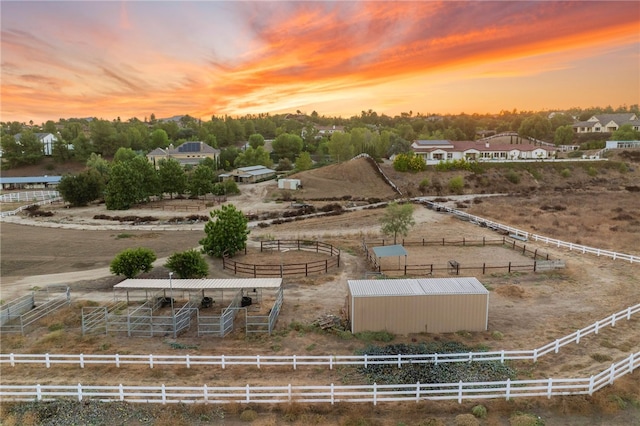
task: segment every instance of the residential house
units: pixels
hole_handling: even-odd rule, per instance
[[[268,168],[262,165],[257,165],[255,166],[240,167],[228,173],[224,173],[219,175],[221,181],[231,180],[232,179],[239,183],[254,183],[270,179],[276,176],[276,171]]]
[[[167,148],[156,148],[146,156],[156,169],[159,168],[159,162],[163,159],[167,159],[171,158],[176,160],[182,165],[196,165],[206,158],[210,158],[217,162],[219,158],[220,151],[201,141],[193,141],[189,142],[185,142],[176,148],[174,148],[172,144]]]
[[[340,125],[331,125],[327,126],[317,125],[314,124],[313,127],[316,133],[315,139],[320,139],[323,137],[327,137],[328,139],[336,132],[344,132],[345,127]],[[304,128],[301,133],[301,137],[305,137],[307,132],[307,128]]]
[[[548,146],[544,146],[527,143],[511,144],[469,141],[429,140],[416,140],[411,145],[412,151],[417,155],[422,156],[426,163],[430,165],[449,160],[459,160],[464,159],[470,161],[502,161],[522,159],[547,159],[555,157],[555,149]]]
[[[43,154],[46,156],[51,156],[53,152],[53,148],[54,144],[58,139],[54,134],[50,133],[34,133],[37,139],[42,143],[43,147]],[[14,137],[17,142],[19,142],[21,138],[22,133],[17,133]]]
[[[575,133],[611,133],[619,129],[622,125],[631,124],[634,130],[640,131],[640,121],[635,113],[619,113],[615,114],[606,114],[594,115],[586,121],[580,122],[573,124],[573,129]]]

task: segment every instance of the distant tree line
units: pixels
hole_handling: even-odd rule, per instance
[[[504,110],[497,114],[474,114],[442,115],[405,112],[392,117],[369,110],[348,118],[320,116],[315,110],[311,113],[246,115],[242,117],[213,116],[207,122],[187,115],[158,121],[153,113],[142,121],[134,117],[126,121],[96,119],[61,119],[57,122],[50,120],[39,125],[16,122],[2,122],[0,143],[3,153],[3,164],[12,167],[38,163],[44,156],[35,134],[39,132],[54,133],[58,139],[53,148],[53,158],[60,162],[71,160],[85,162],[94,154],[110,160],[121,147],[139,153],[147,153],[156,148],[163,148],[189,141],[201,141],[220,150],[220,166],[227,170],[237,167],[260,164],[282,170],[297,168],[301,159],[304,167],[309,167],[309,157],[318,165],[331,161],[341,162],[361,153],[366,153],[377,159],[410,151],[410,143],[416,139],[476,140],[481,133],[517,132],[521,136],[562,144],[602,144],[608,139],[640,137],[633,129],[625,129],[620,132],[578,135],[573,132],[572,124],[598,114],[630,112],[640,115],[638,105],[631,106],[581,109],[575,108],[551,115],[547,112]],[[340,125],[345,130],[328,135],[320,133],[318,126]],[[272,141],[272,150],[265,148],[265,140]],[[13,137],[19,132],[22,138],[18,141]]]

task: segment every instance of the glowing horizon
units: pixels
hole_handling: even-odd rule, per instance
[[[640,2],[579,2],[521,1],[317,2],[24,2],[3,1],[1,23],[2,75],[0,121],[41,122],[76,117],[120,118],[168,117],[185,114],[208,120],[211,116],[316,111],[321,115],[350,117],[368,109],[392,116],[401,112],[440,113],[496,113],[502,110],[545,110],[632,105],[640,103]]]

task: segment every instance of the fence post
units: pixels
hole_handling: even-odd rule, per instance
[[[594,388],[594,377],[592,374],[590,377],[589,383],[589,387],[588,392],[590,396],[593,394]]]
[[[153,369],[153,356],[151,353],[149,356],[149,363],[150,369]]]
[[[458,403],[461,404],[462,402],[462,394],[463,384],[462,380],[459,381],[458,394]]]
[[[328,273],[328,260],[329,259],[325,260],[325,273]]]
[[[15,367],[15,358],[13,353],[10,353],[10,363],[11,367]]]
[[[634,353],[631,353],[630,357],[629,358],[629,373],[631,374],[633,372],[634,358]]]
[[[329,364],[330,370],[333,370],[333,358],[334,360],[333,356],[329,356]]]
[[[186,368],[189,369],[190,369],[190,358],[189,354],[186,354],[185,356]]]
[[[335,384],[331,383],[330,388],[330,393],[331,405],[334,405],[334,385]]]
[[[79,382],[77,388],[78,397],[78,401],[81,402],[82,400],[82,386]]]
[[[557,353],[558,353],[559,349],[559,339],[556,339],[555,341],[555,345],[554,352]]]
[[[615,366],[616,365],[612,363],[611,367],[610,368],[609,383],[611,386],[614,382]]]
[[[166,393],[165,384],[162,384],[161,386],[162,404],[165,405],[166,405]]]
[[[221,355],[221,365],[222,369],[225,369],[226,368],[225,363],[225,355]]]
[[[120,401],[124,401],[124,392],[123,385],[121,384],[119,384],[119,395]]]
[[[49,355],[47,352],[45,355],[45,360],[46,368],[50,368],[50,362]]]
[[[537,354],[538,350],[537,348],[532,352],[534,352],[533,357],[533,362],[536,363],[537,361],[538,354],[537,356]]]
[[[549,378],[548,380],[548,384],[547,395],[548,399],[550,399],[552,394],[552,378]]]
[[[38,384],[36,386],[36,397],[38,401],[41,401],[42,399],[42,395],[41,386],[42,385]]]
[[[508,269],[509,274],[511,271],[511,262],[509,262]]]
[[[580,340],[580,334],[581,330],[577,330],[576,335],[576,344],[579,344]]]
[[[120,366],[120,361],[119,354],[115,354],[115,359],[116,367],[119,368]]]
[[[368,366],[368,357],[366,353],[364,355],[364,367],[367,368]]]
[[[257,355],[256,358],[257,368],[259,369],[261,368],[260,361],[260,355]]]
[[[205,383],[203,386],[203,395],[205,403],[209,402],[208,401],[208,391],[207,386]]]
[[[293,369],[296,370],[297,370],[297,357],[294,353],[293,358]]]
[[[250,387],[248,383],[246,386],[246,395],[245,400],[248,404],[250,401]]]
[[[377,384],[378,383],[374,382],[373,387],[373,405],[376,406],[377,404]]]
[[[509,401],[510,397],[510,379],[508,378],[506,382],[506,391],[505,389],[506,396],[506,400]]]
[[[288,384],[288,401],[291,402],[292,398],[292,385],[290,384]]]
[[[484,276],[486,268],[486,263],[483,263],[483,266],[482,273]]]
[[[83,368],[84,368],[84,357],[82,352],[79,356],[80,363],[80,367]]]

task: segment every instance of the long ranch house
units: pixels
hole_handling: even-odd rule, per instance
[[[538,160],[554,158],[556,153],[555,147],[537,145],[530,143],[508,144],[497,144],[486,142],[464,141],[434,140],[416,140],[411,145],[413,152],[417,155],[422,156],[427,164],[430,165],[449,160],[488,161]]]

